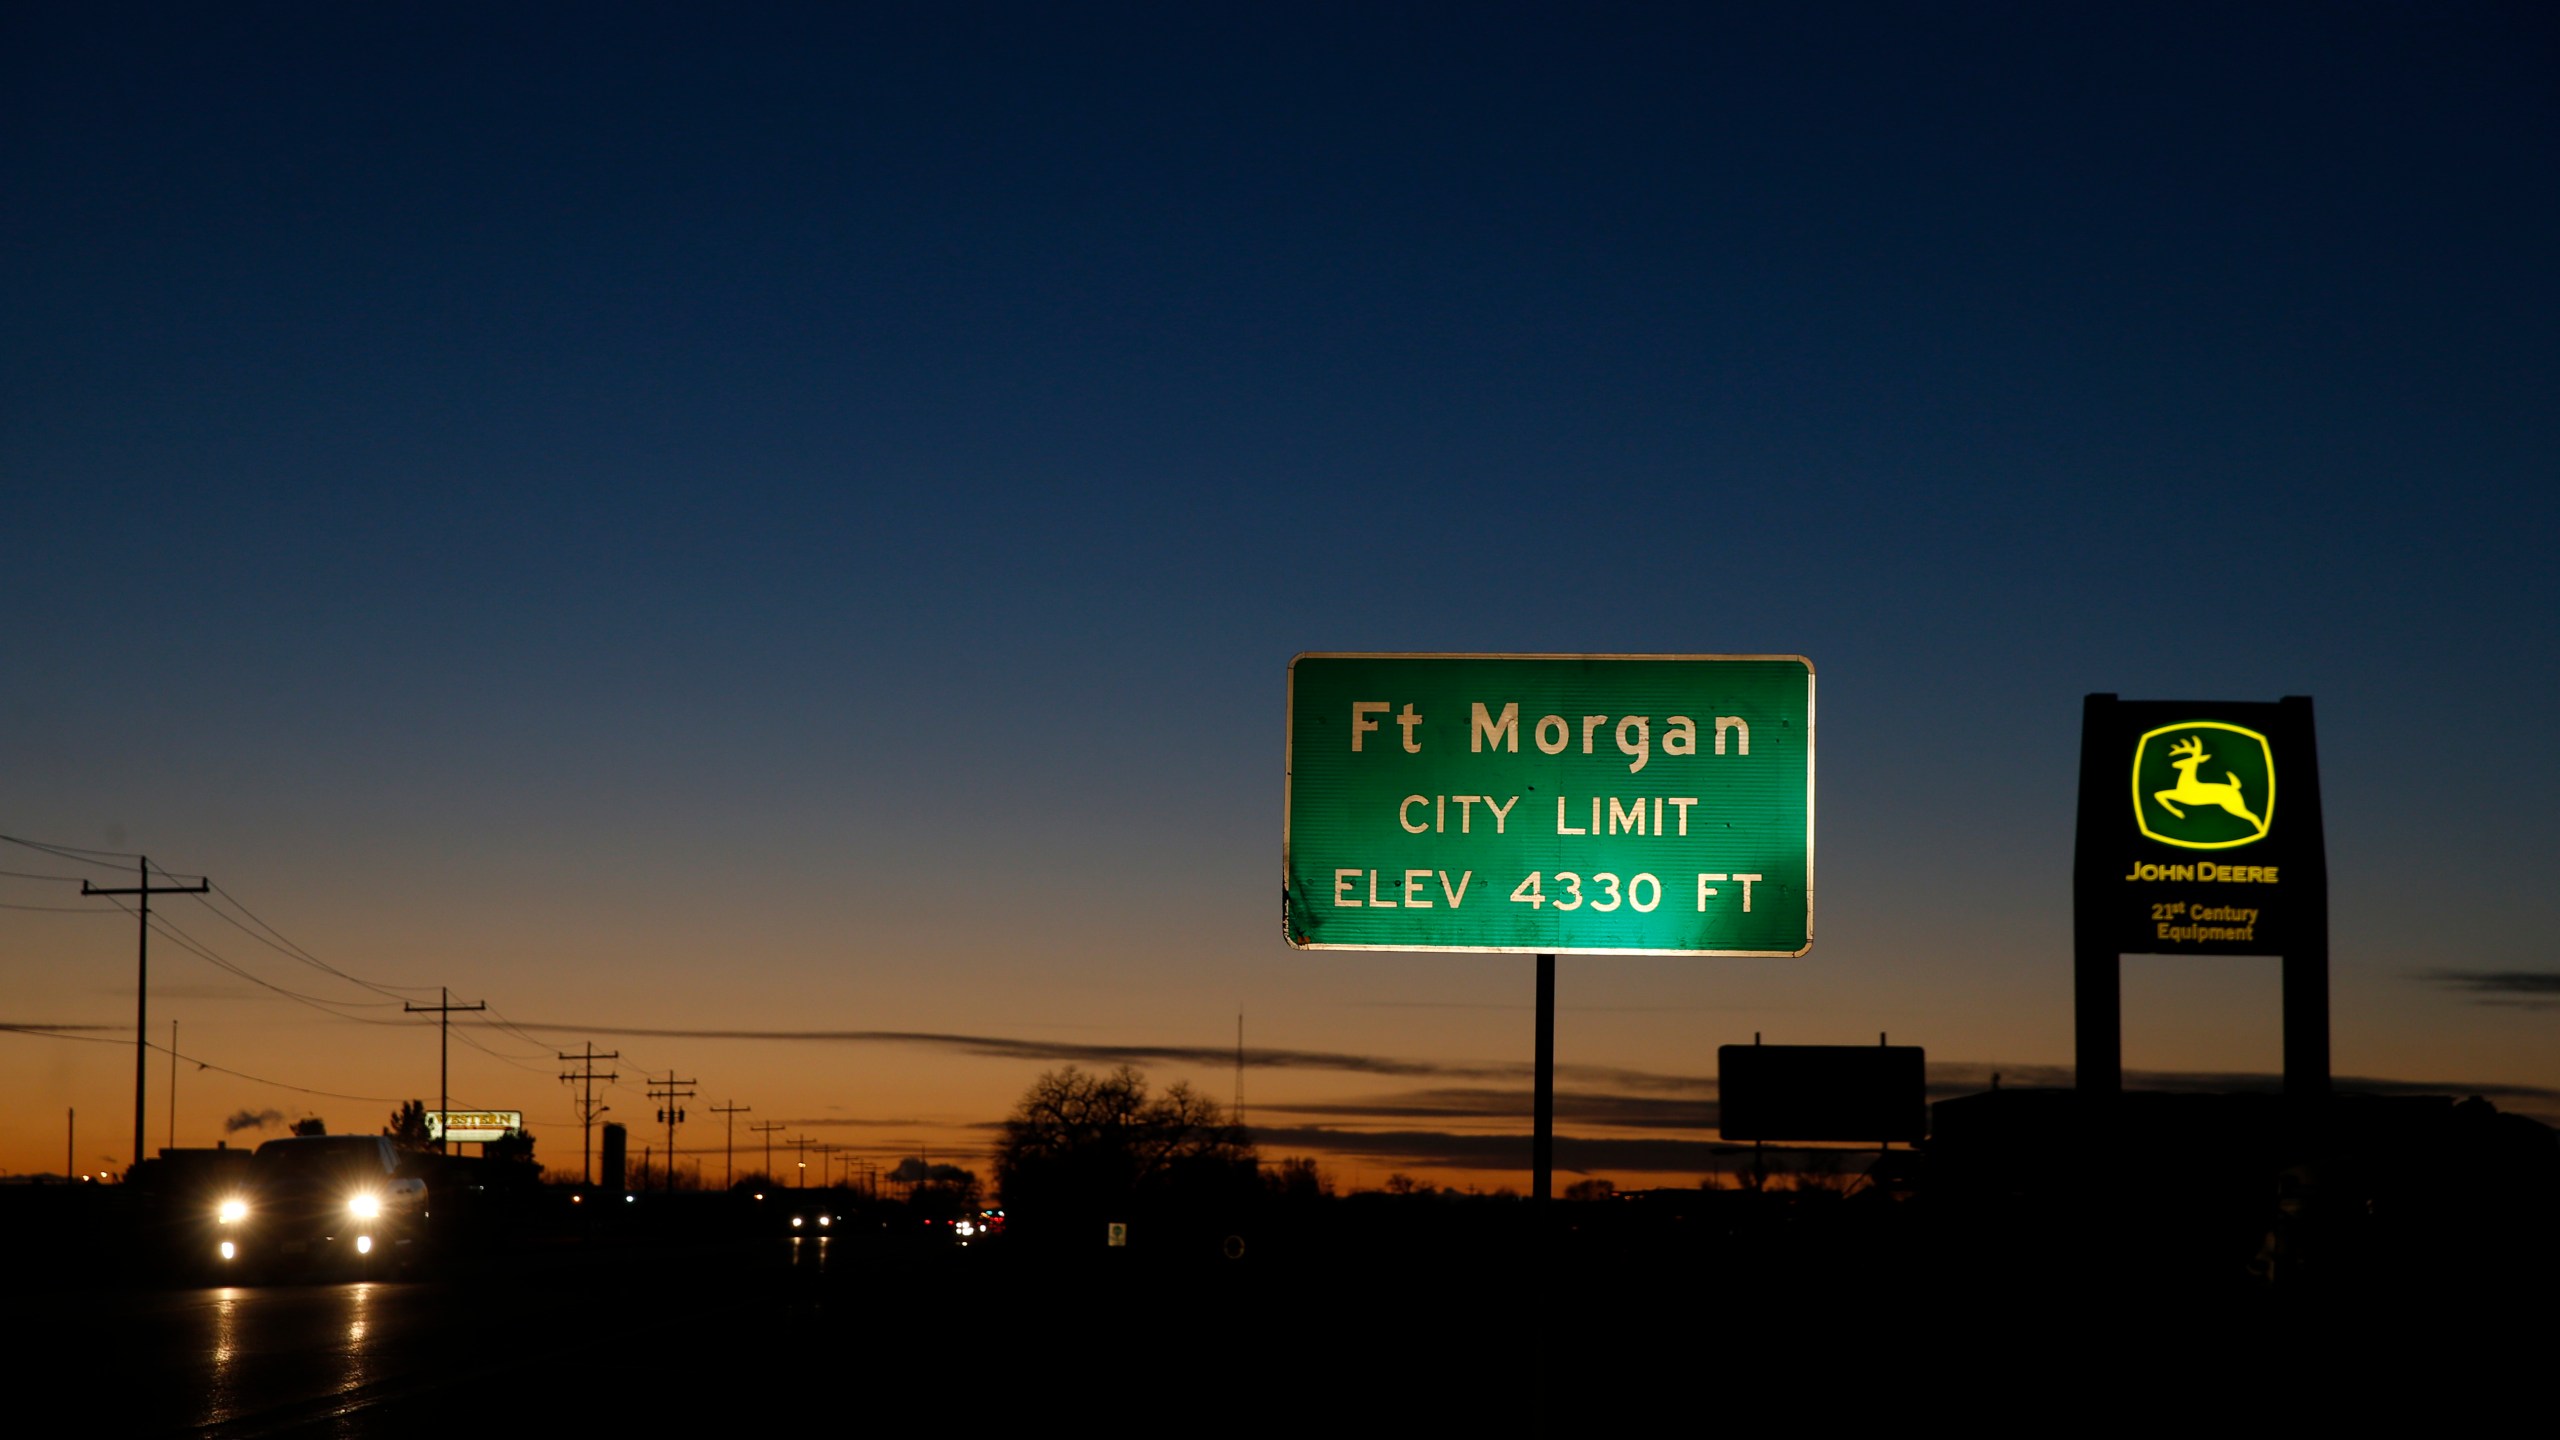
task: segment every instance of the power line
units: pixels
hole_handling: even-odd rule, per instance
[[[287,957],[385,997],[383,1002],[328,1002],[257,979],[213,954],[209,948],[169,922],[164,914],[152,922],[173,938],[247,979],[312,1003],[356,1006],[405,1002],[410,997],[395,992],[400,988],[423,993],[425,986],[391,987],[354,975],[319,958],[264,920],[231,893],[202,876],[192,876],[196,883],[181,888],[217,917]],[[71,861],[111,869],[125,868],[91,856],[104,856],[137,862],[147,875],[155,873],[169,879],[190,878],[148,861],[146,856],[130,852],[96,850],[0,834],[0,840]],[[67,883],[82,877],[44,873],[0,870],[0,874],[20,878],[58,880]],[[202,897],[207,891],[217,894],[251,923],[246,924]],[[83,893],[108,894],[124,892],[96,890],[93,886]],[[40,907],[10,905],[6,908],[36,909]],[[154,887],[155,891],[167,893],[166,887]],[[79,907],[60,907],[71,912]]]
[[[337,1000],[310,994],[265,979],[212,950],[209,945],[177,926],[163,915],[155,914],[151,921],[155,930],[232,973],[270,990],[333,1011],[360,1009],[386,1009],[405,1002],[399,999],[365,1001]],[[360,1019],[364,1017],[347,1016],[343,1018]]]
[[[214,891],[273,939],[262,941],[297,959],[354,984],[398,1000],[406,997],[390,994],[396,990],[424,990],[432,987],[387,985],[370,981],[340,969],[315,955],[254,913],[227,890],[215,885]]]
[[[173,1061],[182,1060],[197,1064],[200,1069],[211,1070],[264,1085],[310,1095],[363,1102],[397,1104],[402,1103],[399,1098],[349,1094],[296,1085],[251,1074],[218,1064],[179,1054],[172,1049],[168,1049]],[[153,1049],[167,1049],[154,1044]]]
[[[398,1025],[406,1022],[344,1013],[342,1006],[373,1005],[387,1006],[390,1002],[332,1002],[279,985],[258,976],[197,942],[188,934],[155,915],[150,918],[151,927],[180,946],[238,978],[316,1009],[335,1018],[372,1025]],[[138,912],[119,903],[116,907],[130,915]]]
[[[487,1024],[547,1051],[553,1041],[526,1028],[513,1020],[493,1005],[489,1011]]]
[[[0,835],[0,840],[52,855],[76,863],[92,864],[100,868],[119,872],[132,867],[123,863],[110,863],[144,860],[138,853],[101,850],[37,841],[15,836]]]
[[[374,1103],[401,1103],[397,1098],[350,1094],[297,1085],[242,1071],[193,1056],[180,1054],[169,1047],[151,1043],[146,1047],[199,1067],[275,1088],[324,1097]],[[80,1034],[56,1029],[0,1021],[0,1032],[46,1038],[115,1045],[123,1045],[124,1041],[115,1037]]]
[[[528,1058],[545,1058],[551,1056],[550,1042],[510,1023],[491,1003],[476,1026],[504,1037],[520,1040],[537,1047],[534,1052],[506,1052],[468,1038],[468,1032],[473,1026],[466,1022],[466,1040],[490,1054],[504,1058],[507,1054],[512,1053]]]
[[[297,947],[281,944],[247,925],[200,896],[197,901],[214,915],[257,942],[295,961],[382,996],[392,1003],[404,1002],[408,998],[393,989],[350,974],[312,956]],[[405,987],[421,991],[431,987]]]
[[[548,1074],[547,1067],[531,1065],[511,1054],[493,1048],[473,1038],[467,1028],[454,1036],[473,1048],[505,1064],[532,1074]]]
[[[192,876],[190,885],[166,886],[152,883],[151,875],[173,880],[182,878],[138,853],[98,850],[0,834],[0,839],[68,862],[112,870],[124,868],[108,861],[132,861],[140,869],[144,888],[152,893],[186,893],[225,923],[278,954],[384,998],[366,1001],[336,1000],[304,992],[267,979],[226,956],[160,914],[148,912],[147,895],[139,908],[110,899],[114,911],[136,916],[144,938],[139,942],[147,956],[147,935],[151,930],[232,976],[334,1018],[372,1025],[403,1024],[401,1020],[350,1012],[363,1009],[388,1009],[394,1004],[422,1010],[400,991],[422,992],[429,987],[391,985],[350,972],[319,957],[206,876]],[[464,1032],[463,1041],[504,1064],[538,1075],[545,1070],[522,1061],[550,1052],[548,1041],[499,1016],[499,1028],[539,1048],[533,1055],[513,1056]],[[103,891],[76,875],[0,870],[0,876],[67,883],[80,879],[86,894],[138,893],[123,890]],[[0,901],[0,908],[45,913],[112,913],[84,907],[27,905]],[[259,1079],[261,1083],[310,1094],[375,1101],[387,1098],[355,1096]],[[441,1060],[440,1104],[450,1109],[448,1058]],[[442,1015],[440,1046],[450,1046],[449,1015]],[[208,891],[224,903],[204,898]],[[137,1078],[137,1095],[142,1094],[142,1081]],[[143,1068],[138,1052],[137,1073]],[[439,995],[449,1005],[449,993]]]

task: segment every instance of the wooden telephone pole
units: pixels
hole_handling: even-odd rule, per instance
[[[749,1122],[750,1131],[761,1133],[764,1137],[765,1152],[764,1173],[768,1187],[773,1187],[778,1183],[772,1173],[772,1137],[774,1132],[787,1127],[781,1121]]]
[[[209,879],[201,878],[192,886],[167,885],[155,886],[149,880],[150,865],[146,857],[138,857],[139,883],[136,887],[101,888],[84,879],[82,886],[83,896],[138,896],[139,941],[138,946],[137,1024],[133,1148],[133,1162],[138,1165],[145,1156],[145,1104],[148,1042],[147,1035],[147,966],[149,923],[149,898],[154,894],[201,894],[210,891]]]
[[[449,990],[440,986],[440,1004],[431,1007],[412,1003],[403,1005],[408,1013],[435,1013],[439,1015],[440,1039],[440,1071],[439,1104],[436,1123],[437,1148],[441,1154],[449,1148],[443,1134],[444,1118],[449,1111],[449,1018],[451,1013],[481,1011],[486,1009],[485,1001],[464,1005],[450,1003]]]
[[[559,1078],[564,1082],[582,1083],[584,1088],[579,1110],[584,1138],[582,1144],[582,1185],[593,1185],[593,1129],[596,1118],[608,1108],[596,1105],[593,1085],[600,1079],[609,1083],[618,1080],[618,1072],[599,1074],[592,1069],[597,1059],[616,1060],[620,1052],[596,1053],[590,1040],[585,1042],[583,1055],[558,1054],[556,1058],[565,1061],[575,1060],[583,1062],[578,1072],[562,1074]]]
[[[751,1112],[752,1106],[739,1106],[732,1102],[706,1107],[713,1113],[725,1116],[727,1129],[724,1145],[724,1189],[734,1186],[734,1144],[735,1114]]]
[[[694,1097],[697,1092],[690,1087],[698,1083],[692,1079],[677,1079],[672,1068],[664,1081],[650,1080],[647,1091],[651,1098],[663,1101],[664,1105],[658,1116],[667,1128],[667,1158],[665,1162],[666,1188],[672,1192],[675,1185],[676,1127],[684,1118],[684,1110],[677,1105],[678,1100]]]

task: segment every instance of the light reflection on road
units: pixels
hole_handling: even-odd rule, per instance
[[[384,1377],[385,1306],[391,1302],[390,1286],[360,1281],[333,1285],[225,1286],[204,1291],[186,1317],[207,1362],[201,1405],[193,1408],[198,1426],[216,1426],[329,1396],[349,1397]]]
[[[238,1287],[225,1286],[210,1292],[211,1330],[210,1368],[205,1411],[200,1423],[209,1425],[227,1418],[234,1405],[236,1383],[235,1366],[239,1357],[238,1312],[243,1300]]]
[[[806,1237],[795,1235],[789,1238],[791,1268],[821,1274],[826,1272],[830,1251],[829,1236]]]
[[[337,1388],[342,1393],[354,1390],[367,1383],[372,1369],[371,1356],[366,1344],[368,1329],[368,1309],[374,1287],[369,1283],[359,1282],[348,1287],[348,1320],[346,1328],[345,1372]]]

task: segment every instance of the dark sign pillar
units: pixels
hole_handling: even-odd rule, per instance
[[[2102,751],[2112,754],[2119,729],[2117,697],[2109,693],[2085,696],[2074,868],[2074,973],[2075,1087],[2091,1103],[2104,1104],[2120,1093],[2122,1084],[2121,994],[2119,936],[2114,914],[2103,898],[2122,847],[2092,833],[2095,817],[2113,818],[2123,807],[2106,766],[2092,761]]]
[[[2294,933],[2282,951],[2283,1060],[2285,1094],[2298,1100],[2326,1097],[2331,1082],[2328,903],[2324,827],[2311,698],[2295,695],[2279,702],[2290,744],[2300,749],[2299,767],[2309,772],[2309,784],[2286,793],[2287,804],[2306,807],[2287,814],[2287,823],[2304,825],[2293,837],[2294,873],[2289,882],[2300,886],[2292,898]]]
[[[2315,1101],[2329,1091],[2328,934],[2324,828],[2311,699],[2291,696],[2275,703],[2125,701],[2097,693],[2085,698],[2074,869],[2075,1085],[2095,1108],[2105,1108],[2122,1090],[2120,955],[2131,953],[2280,956],[2282,965],[2283,1079],[2287,1097]]]

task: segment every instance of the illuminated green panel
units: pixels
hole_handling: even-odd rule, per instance
[[[2137,739],[2133,764],[2133,799],[2138,830],[2149,839],[2183,849],[2230,849],[2253,844],[2267,836],[2274,816],[2275,770],[2270,742],[2257,730],[2218,720],[2192,720],[2150,730]]]
[[[1291,945],[1314,948],[1795,956],[1809,949],[1813,932],[1814,675],[1810,661],[1794,656],[1308,655],[1291,664],[1284,926]]]

